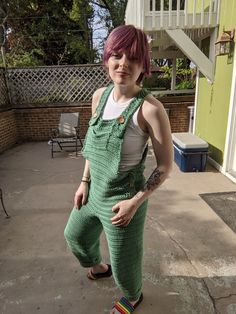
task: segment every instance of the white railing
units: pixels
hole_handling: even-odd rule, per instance
[[[146,5],[146,1],[140,0],[128,0],[126,10],[126,15],[125,19],[127,20],[126,23],[127,24],[132,24],[143,29],[144,26],[145,14],[146,9],[145,9],[144,5]]]
[[[173,29],[180,28],[195,28],[214,27],[218,25],[219,19],[220,0],[129,0],[126,9],[126,24],[133,24],[145,30]]]

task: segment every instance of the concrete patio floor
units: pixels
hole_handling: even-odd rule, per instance
[[[51,314],[64,314],[109,313],[112,303],[122,295],[111,278],[92,282],[86,279],[86,270],[81,267],[68,249],[63,236],[64,227],[71,209],[73,196],[80,180],[84,162],[81,156],[76,158],[73,154],[62,153],[51,159],[48,144],[44,143],[26,143],[15,147],[0,155],[0,185],[4,193],[4,201],[11,218],[6,220],[0,205],[0,314],[32,314],[36,313]],[[204,173],[181,173],[175,164],[174,169],[170,177],[150,198],[145,230],[145,241],[143,281],[144,301],[134,313],[141,314],[209,314],[213,313],[228,314],[236,314],[236,235],[199,196],[200,193],[235,191],[236,185],[209,165]],[[146,175],[150,174],[155,166],[154,159],[150,154],[147,159]],[[103,234],[101,241],[104,261],[109,262],[106,240]]]

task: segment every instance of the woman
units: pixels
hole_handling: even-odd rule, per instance
[[[78,259],[82,266],[89,267],[88,278],[94,280],[113,275],[116,283],[124,295],[113,307],[111,314],[132,313],[141,302],[143,298],[142,289],[142,274],[143,232],[148,198],[155,189],[160,186],[170,173],[173,160],[171,133],[168,119],[162,104],[139,86],[144,76],[148,76],[150,71],[150,59],[148,42],[145,33],[131,25],[126,25],[118,27],[111,32],[105,44],[104,53],[104,62],[113,84],[105,88],[101,88],[94,93],[92,103],[92,114],[83,150],[83,155],[86,160],[82,179],[74,199],[74,206],[65,230],[65,237],[73,253]],[[146,182],[143,175],[144,165],[147,152],[147,143],[149,137],[151,140],[157,164],[156,168]],[[103,229],[108,243],[111,265],[103,263],[99,249],[99,238]]]

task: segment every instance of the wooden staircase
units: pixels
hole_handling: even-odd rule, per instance
[[[152,58],[169,58],[174,59],[186,56],[190,59],[209,80],[213,82],[214,72],[214,43],[216,39],[218,29],[220,6],[220,0],[128,0],[125,20],[126,24],[132,24],[144,30],[151,38]],[[201,49],[202,40],[209,38],[209,55],[206,56]]]

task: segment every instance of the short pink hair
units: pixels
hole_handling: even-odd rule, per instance
[[[132,25],[123,25],[116,28],[109,34],[108,38],[105,43],[104,50],[103,61],[106,66],[109,59],[113,52],[122,52],[127,51],[130,58],[138,61],[138,63],[142,65],[143,69],[141,76],[138,80],[139,84],[144,76],[150,76],[150,50],[146,34],[140,29],[136,28]]]

